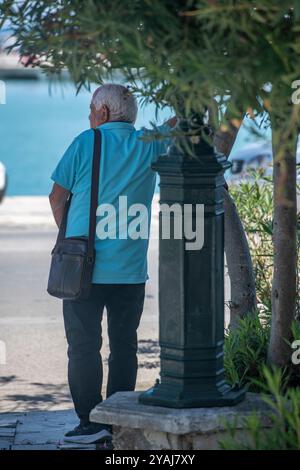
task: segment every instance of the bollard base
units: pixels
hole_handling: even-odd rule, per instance
[[[245,399],[245,390],[241,389],[231,388],[228,386],[223,387],[221,390],[217,389],[213,391],[206,391],[204,393],[199,392],[190,394],[190,393],[185,394],[181,392],[175,393],[177,391],[163,384],[159,384],[146,391],[141,393],[139,397],[139,402],[146,405],[160,406],[174,408],[192,408],[215,407],[234,406],[241,402]]]
[[[271,411],[270,406],[265,403],[258,394],[247,393],[245,400],[236,406],[210,407],[178,409],[168,407],[145,405],[139,402],[140,392],[118,392],[108,398],[93,409],[90,415],[90,421],[98,423],[104,423],[112,425],[113,431],[113,450],[215,450],[220,449],[220,442],[230,438],[230,427],[235,426],[237,439],[245,445],[250,437],[248,431],[247,419],[255,412],[259,420],[262,432],[266,433],[274,424],[268,415]]]

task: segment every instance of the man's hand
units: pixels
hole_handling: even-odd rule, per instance
[[[177,117],[175,116],[169,119],[169,120],[165,122],[165,124],[172,128],[176,125],[177,121]]]
[[[64,208],[70,192],[61,186],[56,183],[54,183],[51,193],[49,194],[49,198],[50,204],[55,221],[58,227],[60,226],[62,220]]]

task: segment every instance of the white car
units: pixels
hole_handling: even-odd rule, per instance
[[[237,151],[232,157],[229,157],[229,161],[233,164],[226,174],[226,178],[227,178],[229,182],[237,182],[243,179],[247,179],[251,178],[251,174],[249,174],[249,169],[265,168],[265,175],[270,175],[272,172],[272,149],[271,144],[267,143],[252,143],[244,146],[242,150]]]
[[[273,153],[271,143],[254,143],[246,145],[240,150],[229,157],[229,160],[232,164],[231,168],[226,171],[225,178],[230,183],[238,183],[241,181],[251,181],[253,177],[249,171],[251,169],[264,168],[264,176],[272,176],[273,170]],[[300,145],[298,145],[296,159],[298,167],[297,174],[297,180],[300,184]]]
[[[0,160],[0,203],[1,203],[4,197],[6,191],[7,185],[7,178],[6,169],[3,163]]]

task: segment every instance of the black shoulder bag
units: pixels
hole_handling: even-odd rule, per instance
[[[97,128],[94,132],[94,144],[91,186],[90,213],[89,224],[89,233],[88,237],[84,236],[76,237],[65,237],[68,213],[72,197],[71,193],[65,205],[63,217],[60,225],[56,243],[51,253],[52,257],[47,291],[51,295],[62,299],[71,300],[86,299],[89,295],[92,282],[93,269],[95,260],[95,250],[94,246],[96,226],[96,212],[98,204],[98,196],[100,165],[101,151],[101,133]]]

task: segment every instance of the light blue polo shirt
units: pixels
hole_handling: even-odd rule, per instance
[[[161,154],[165,153],[170,142],[170,128],[166,125],[156,128],[162,135],[166,134],[166,138],[146,141],[140,138],[154,131],[145,129],[136,130],[133,124],[122,122],[108,122],[98,127],[102,135],[101,158],[98,205],[108,204],[115,209],[116,222],[113,226],[112,216],[107,228],[108,237],[100,234],[99,238],[97,229],[95,242],[96,256],[93,278],[93,283],[116,284],[144,283],[148,278],[147,269],[147,255],[149,236],[142,238],[145,234],[138,238],[128,235],[128,226],[135,217],[129,215],[125,224],[119,224],[120,219],[125,221],[124,214],[129,214],[124,205],[120,205],[120,195],[123,202],[126,195],[127,208],[137,204],[143,204],[147,209],[148,235],[150,230],[151,208],[156,182],[156,173],[151,169],[151,165]],[[90,129],[83,132],[74,139],[58,164],[51,177],[53,181],[73,193],[71,205],[69,210],[66,236],[88,236],[92,164],[94,139],[94,131]],[[98,223],[107,219],[115,213],[102,211],[100,216],[97,216],[97,228],[101,227]],[[140,216],[138,211],[135,216]]]

